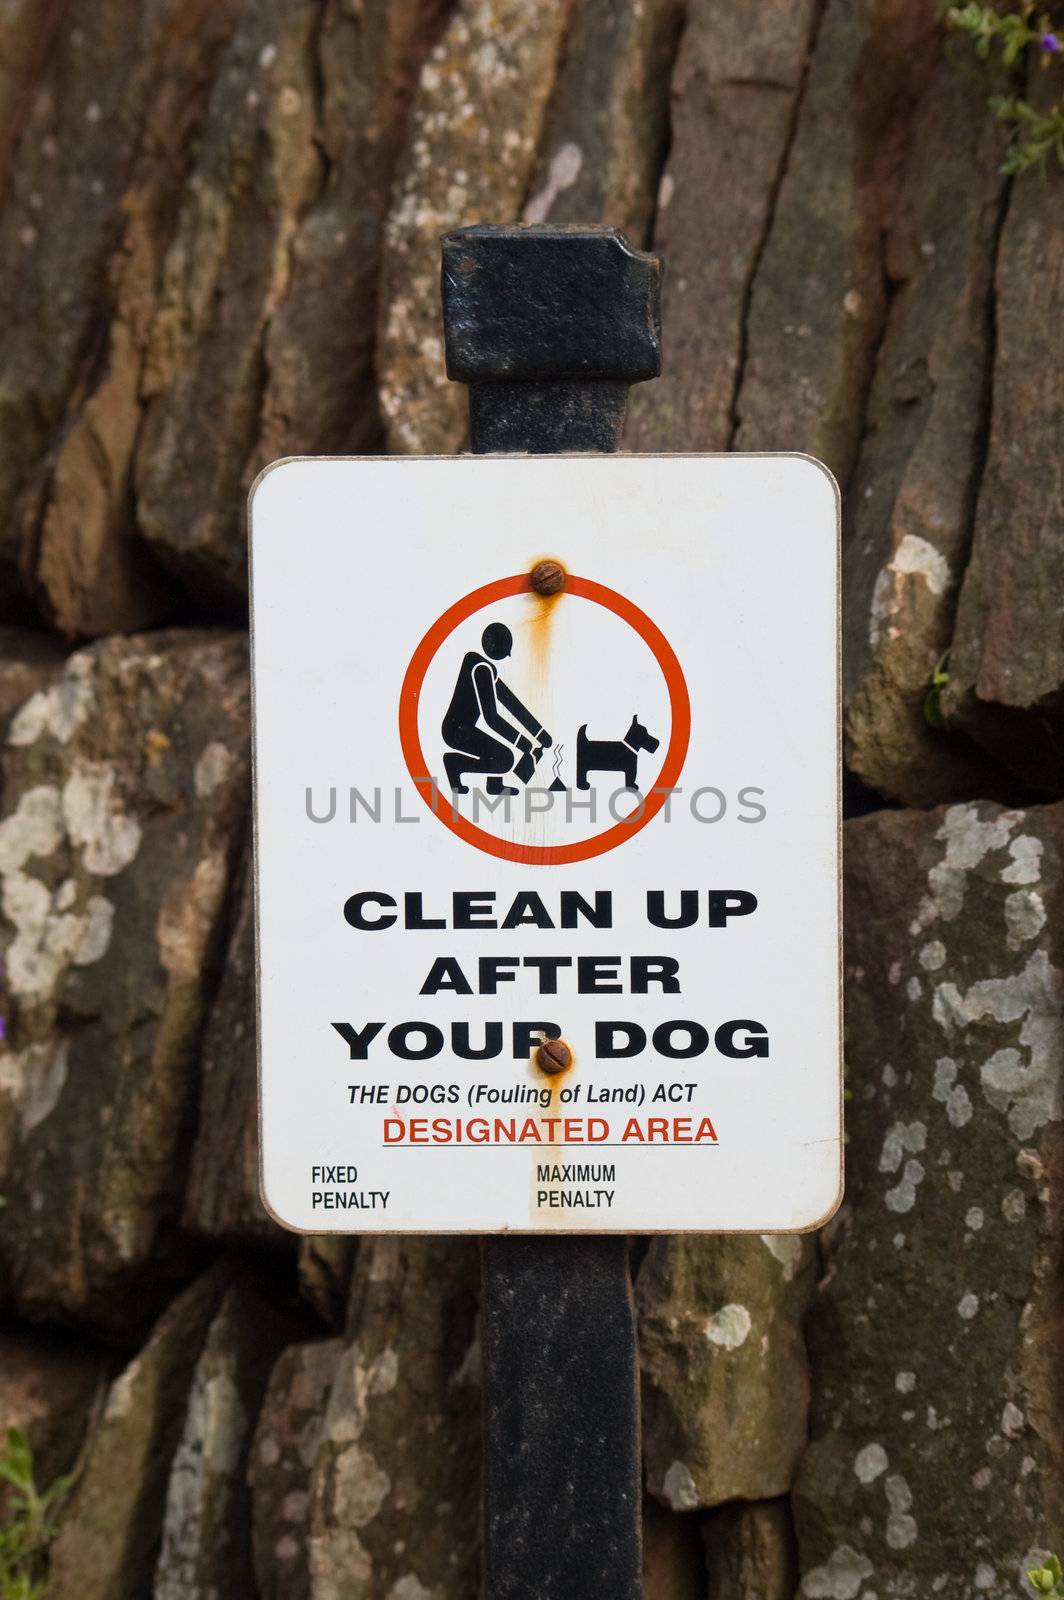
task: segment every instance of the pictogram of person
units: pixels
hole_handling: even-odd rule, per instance
[[[514,642],[506,625],[496,622],[488,625],[481,636],[482,655],[470,650],[462,660],[452,698],[442,724],[442,736],[448,749],[443,759],[449,785],[455,794],[469,793],[462,779],[469,774],[488,774],[487,792],[492,795],[518,793],[516,789],[503,784],[501,775],[512,772],[527,784],[544,749],[552,742],[549,734],[502,680],[496,662],[510,656]]]

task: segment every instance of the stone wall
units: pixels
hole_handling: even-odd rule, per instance
[[[985,72],[955,61],[925,0],[100,0],[8,0],[0,15],[0,945],[0,1423],[26,1428],[44,1481],[76,1469],[51,1559],[50,1600],[472,1600],[478,1589],[478,1273],[469,1242],[295,1240],[269,1221],[256,1194],[244,494],[265,461],[294,452],[447,452],[463,448],[464,396],[444,379],[437,290],[438,234],[469,221],[611,222],[665,253],[666,376],[633,394],[626,443],[632,450],[805,450],[825,458],[843,485],[845,614],[848,1167],[845,1207],[819,1238],[655,1239],[634,1248],[643,1368],[647,1590],[650,1600],[1006,1600],[1030,1555],[1064,1542],[1061,1076],[1064,1072],[1064,632],[1064,349],[1064,174],[1004,178]]]

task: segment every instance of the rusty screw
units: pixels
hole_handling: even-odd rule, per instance
[[[549,1075],[556,1075],[566,1070],[570,1065],[572,1059],[570,1049],[561,1039],[556,1040],[545,1040],[537,1049],[537,1064],[542,1071]]]
[[[558,593],[564,588],[567,576],[564,567],[555,560],[548,559],[539,562],[534,566],[530,574],[530,583],[533,590],[542,596],[552,596]]]

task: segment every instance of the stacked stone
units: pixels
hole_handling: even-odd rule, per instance
[[[300,0],[100,0],[91,7],[13,0],[0,20],[0,948],[5,1039],[0,1046],[0,1423],[28,1431],[42,1483],[74,1468],[51,1557],[51,1599],[471,1600],[478,1588],[476,1253],[464,1242],[293,1240],[268,1219],[257,1196],[243,495],[262,464],[282,453],[460,449],[464,401],[443,379],[437,288],[438,234],[469,221],[613,222],[665,254],[666,377],[634,393],[626,443],[639,450],[807,450],[827,460],[843,487],[846,761],[867,813],[846,823],[848,1153],[845,1207],[819,1238],[656,1239],[635,1249],[643,1369],[647,1592],[658,1600],[883,1600],[921,1595],[1014,1597],[1030,1557],[1064,1542],[1061,1390],[1062,730],[1064,176],[1055,168],[1007,181],[984,76],[957,68],[927,0]]]

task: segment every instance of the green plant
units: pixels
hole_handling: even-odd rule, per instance
[[[950,683],[950,675],[947,665],[949,653],[947,650],[941,658],[933,673],[930,686],[924,701],[924,717],[930,727],[941,728],[946,725],[941,706],[941,696],[943,689]]]
[[[1051,1555],[1043,1567],[1030,1569],[1027,1574],[1028,1579],[1036,1594],[1052,1597],[1052,1600],[1060,1600],[1064,1595],[1064,1575],[1060,1561],[1056,1555]]]
[[[1046,113],[1040,113],[1018,96],[994,96],[990,103],[992,111],[999,120],[1013,126],[1014,136],[1002,167],[1008,173],[1018,173],[1036,164],[1043,164],[1049,154],[1055,154],[1060,164],[1064,167],[1064,100],[1056,104]]]
[[[32,1448],[22,1430],[10,1427],[0,1459],[0,1479],[8,1485],[5,1517],[0,1526],[0,1600],[41,1600],[45,1591],[43,1572],[46,1552],[57,1530],[53,1518],[58,1503],[70,1487],[70,1477],[59,1477],[44,1492],[36,1488]]]
[[[1001,6],[974,3],[941,5],[941,15],[947,29],[970,40],[978,57],[986,61],[996,46],[1005,69],[1017,75],[1034,53],[1044,68],[1052,68],[1059,76],[1064,59],[1064,41],[1048,11],[1036,12],[1035,0],[1008,0]],[[1051,154],[1064,166],[1064,84],[1045,108],[1036,108],[1021,92],[993,95],[989,103],[993,115],[1010,129],[1010,143],[1002,169],[1014,175],[1036,165],[1043,165]]]

